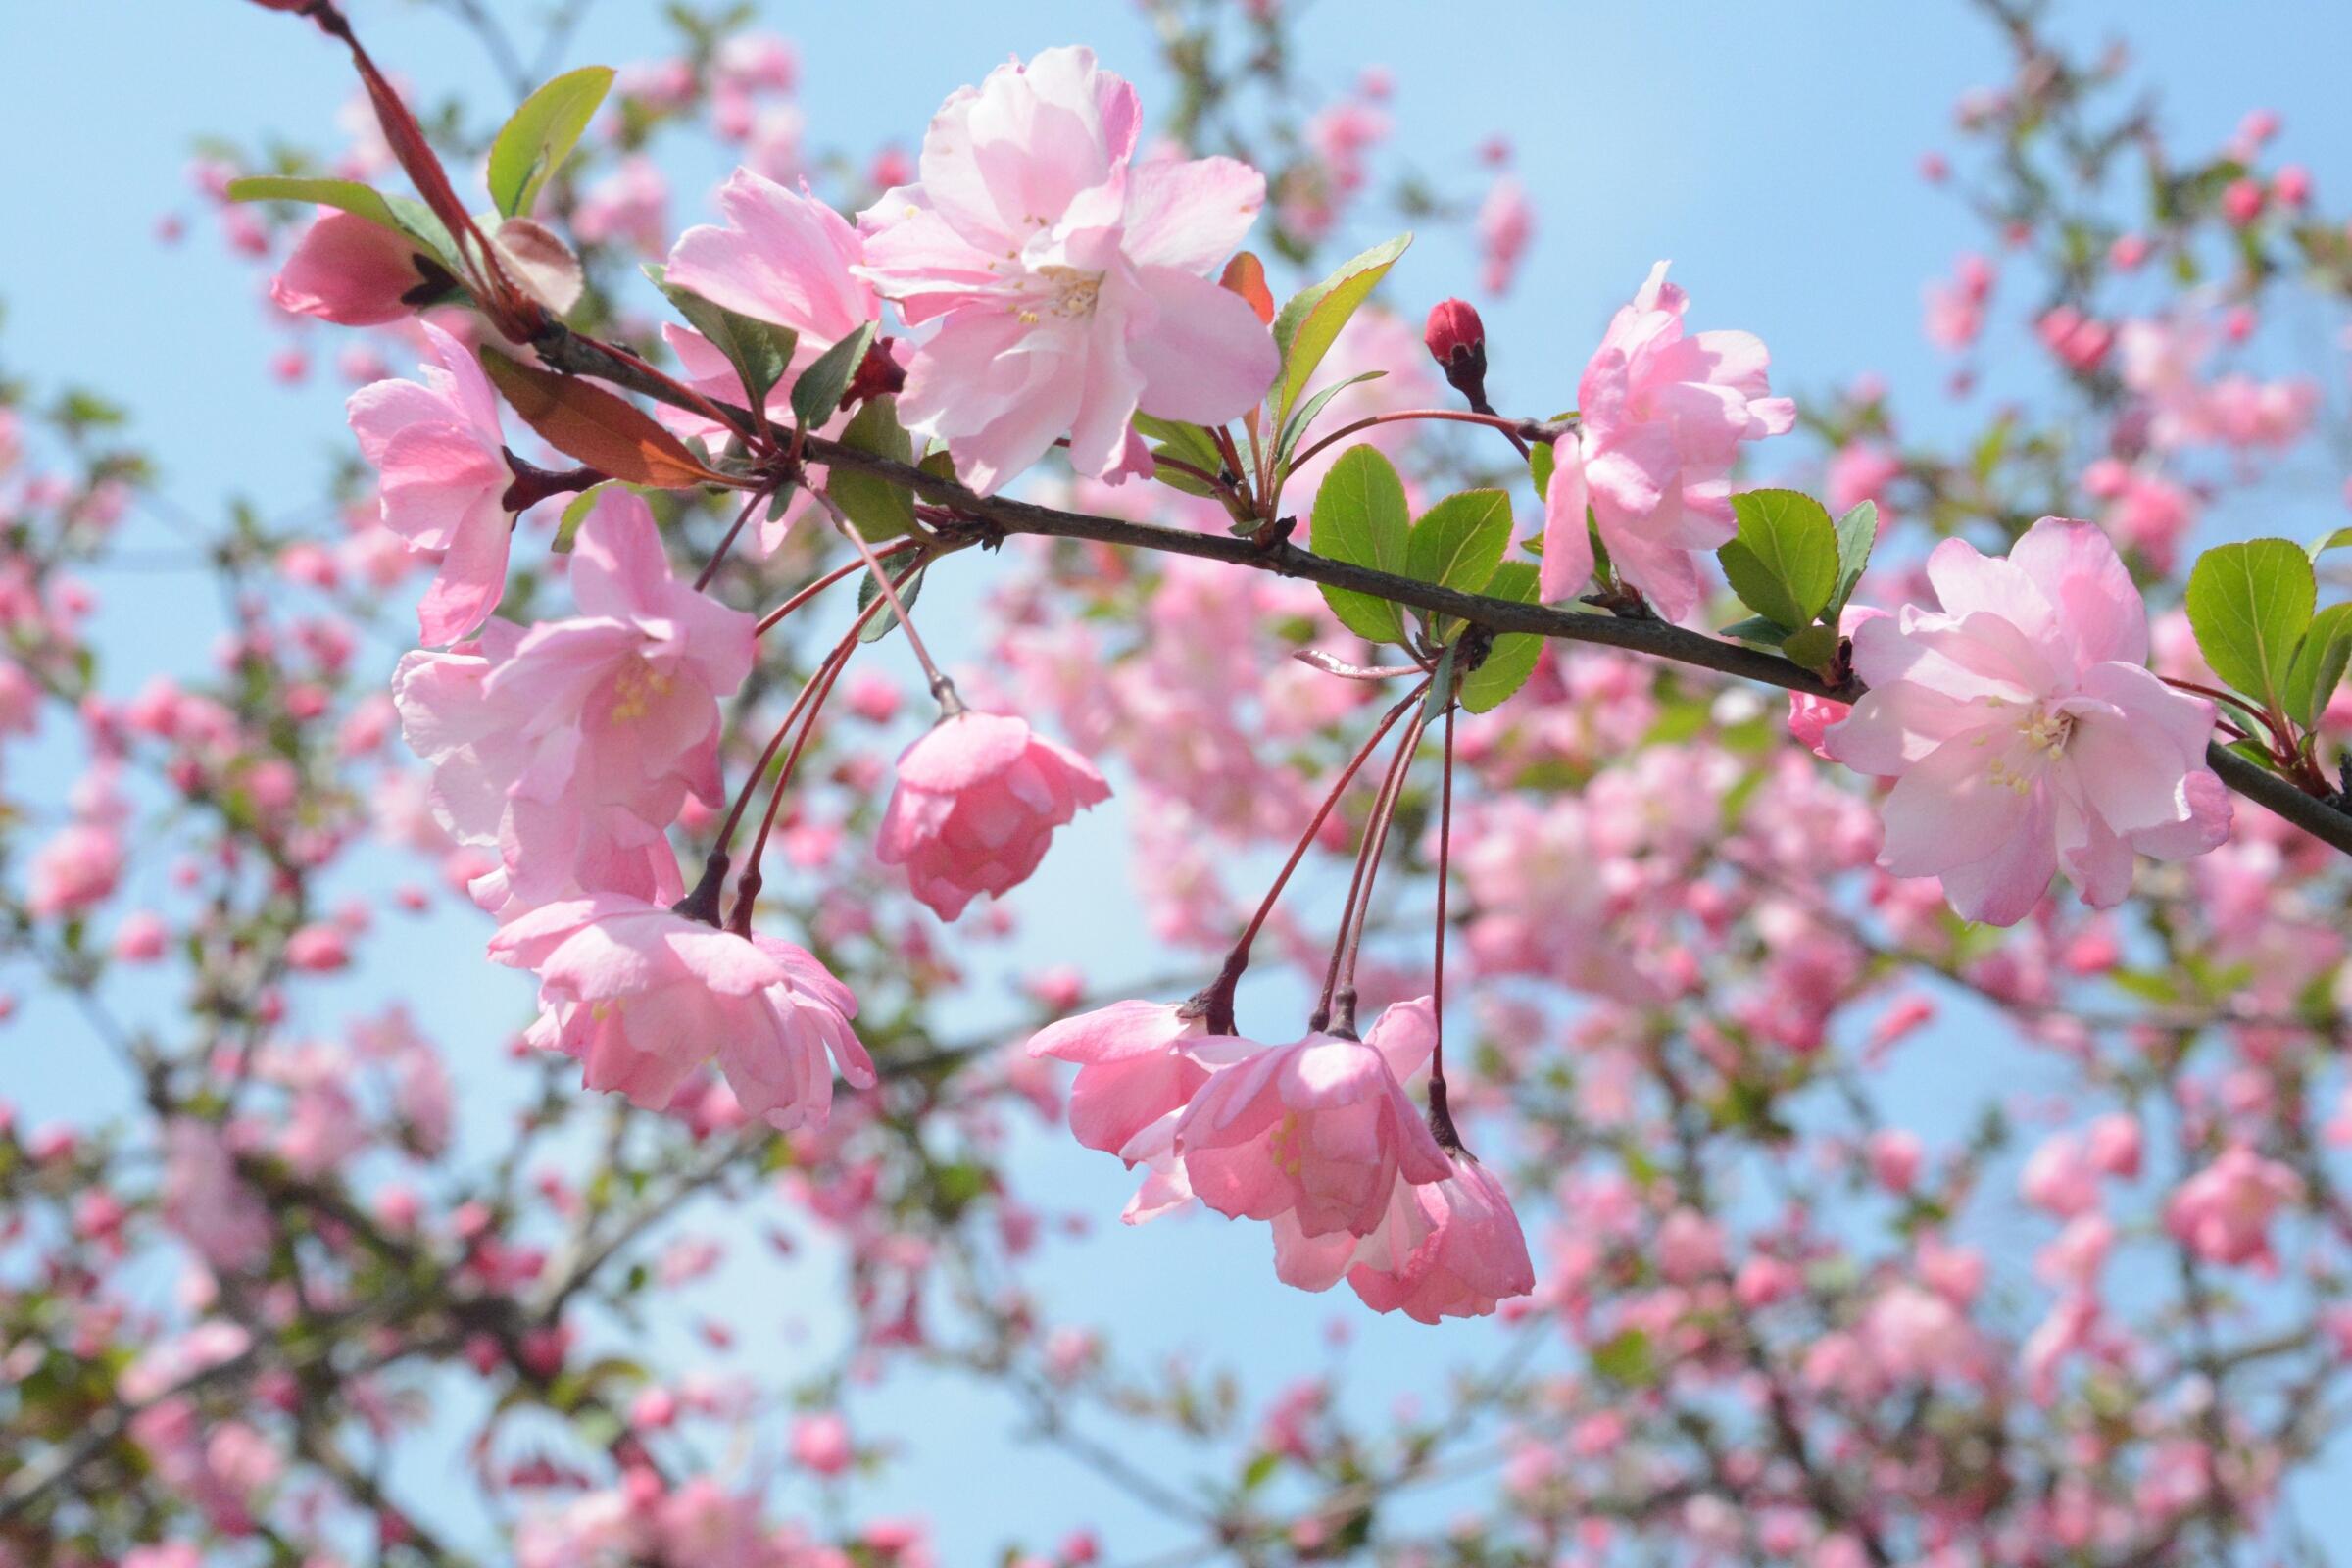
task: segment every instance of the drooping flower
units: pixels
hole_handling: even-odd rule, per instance
[[[1359,1239],[1381,1225],[1398,1177],[1413,1184],[1443,1182],[1454,1171],[1398,1080],[1426,1060],[1434,1038],[1430,1002],[1425,999],[1388,1008],[1363,1041],[1317,1032],[1286,1046],[1264,1047],[1232,1037],[1212,1037],[1196,1048],[1203,1060],[1222,1062],[1177,1120],[1172,1139],[1194,1195],[1223,1214],[1270,1221],[1274,1228],[1278,1276],[1295,1285],[1322,1290],[1344,1275]]]
[[[411,748],[434,765],[433,798],[437,814],[462,841],[497,846],[507,869],[506,893],[529,902],[608,890],[659,898],[676,867],[663,836],[690,794],[712,806],[724,804],[717,763],[721,699],[736,691],[754,660],[754,619],[673,579],[649,510],[636,496],[615,490],[601,497],[579,531],[569,576],[579,615],[517,632],[507,622],[491,620],[476,651],[407,655],[394,678],[394,695]]]
[[[437,646],[455,643],[486,618],[503,595],[513,521],[501,499],[513,476],[506,463],[497,396],[470,353],[431,323],[420,323],[432,351],[420,383],[392,378],[358,389],[347,402],[347,416],[364,455],[378,471],[382,522],[414,551],[441,552],[440,569],[417,609],[422,642]]]
[[[1215,425],[1255,405],[1279,365],[1269,331],[1244,300],[1218,286],[1214,276],[1264,205],[1263,175],[1231,158],[1133,160],[1141,117],[1133,87],[1081,48],[1054,48],[993,72],[980,87],[955,93],[933,119],[920,153],[918,184],[888,191],[858,219],[866,237],[866,274],[911,324],[937,323],[915,351],[898,410],[910,431],[945,441],[966,482],[991,492],[1068,436],[1072,466],[1086,475],[1111,477],[1139,471],[1149,458],[1129,424],[1136,413]]]
[[[1696,608],[1702,593],[1695,553],[1716,550],[1736,534],[1728,478],[1739,443],[1788,432],[1795,420],[1792,401],[1769,396],[1769,353],[1754,335],[1738,331],[1684,332],[1685,292],[1664,280],[1668,263],[1659,262],[1632,302],[1617,312],[1580,380],[1578,428],[1554,443],[1555,467],[1547,489],[1541,592],[1546,602],[1566,598],[1591,576],[1594,564],[1587,509],[1618,573],[1670,619],[1682,619]]]
[[[1205,1035],[1204,1014],[1173,1004],[1124,1001],[1050,1026],[1031,1038],[1026,1049],[1031,1057],[1048,1056],[1079,1065],[1069,1094],[1068,1118],[1072,1133],[1083,1147],[1118,1154],[1145,1129],[1187,1104],[1209,1073],[1187,1054],[1188,1044]]]
[[[345,212],[323,211],[297,242],[270,285],[270,298],[283,310],[350,326],[371,326],[399,319],[413,310],[405,297],[425,281],[414,259],[420,251],[417,243],[369,220]]]
[[[833,1063],[855,1088],[875,1082],[873,1064],[850,1026],[857,1000],[812,955],[766,935],[745,938],[624,895],[601,894],[546,906],[512,920],[488,944],[493,960],[537,973],[544,1011],[530,1038],[582,1062],[586,1087],[621,1093],[642,1108],[666,1109],[697,1070],[713,1060],[746,1112],[781,1129],[822,1125],[830,1111]]]
[[[1108,798],[1108,786],[1091,763],[1074,752],[1033,732],[1023,720],[1009,715],[964,711],[947,717],[906,750],[898,765],[897,783],[879,828],[878,855],[883,863],[906,866],[914,895],[943,919],[955,919],[978,893],[999,897],[1034,872],[1055,828],[1070,821],[1078,809]]]
[[[2062,862],[2089,905],[2112,906],[2131,890],[2134,852],[2169,859],[2202,855],[2226,838],[2231,816],[2228,795],[2203,759],[2216,717],[2211,703],[2168,687],[2147,669],[2148,637],[2143,601],[2106,536],[2090,523],[2055,517],[2038,520],[2004,560],[1985,558],[1964,540],[1946,540],[1931,554],[1926,572],[1941,603],[1940,612],[1910,605],[1855,628],[1852,662],[1870,690],[1822,740],[1829,755],[1860,771],[1897,780],[1883,806],[1882,866],[1898,876],[1938,876],[1954,907],[1970,919],[2012,925],[2035,905]]]
[[[1501,1300],[1531,1293],[1536,1282],[1522,1228],[1502,1186],[1474,1156],[1450,1153],[1451,1173],[1440,1182],[1421,1184],[1398,1180],[1381,1225],[1357,1246],[1346,1279],[1366,1305],[1379,1312],[1402,1311],[1415,1320],[1434,1324],[1443,1317],[1489,1316]]]

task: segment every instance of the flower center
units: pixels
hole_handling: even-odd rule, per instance
[[[1088,318],[1096,314],[1103,273],[1055,265],[1039,268],[1035,275],[1048,285],[1049,293],[1032,295],[1017,314],[1024,324],[1037,324],[1046,314],[1073,319]]]
[[[2052,760],[2062,757],[2072,737],[2075,725],[2074,714],[2055,711],[2036,705],[2030,714],[2017,725],[2017,733],[2028,751]],[[1992,781],[2022,796],[2032,788],[2036,769],[2021,772],[2012,768],[2003,757],[1997,755],[1989,761],[1988,774]]]
[[[1296,1179],[1299,1173],[1302,1152],[1299,1140],[1299,1115],[1295,1111],[1286,1111],[1280,1121],[1268,1132],[1269,1153],[1277,1169],[1288,1177]]]
[[[631,656],[613,675],[609,717],[612,722],[625,723],[644,717],[655,702],[666,693],[672,681],[672,675],[657,669],[640,657]]]

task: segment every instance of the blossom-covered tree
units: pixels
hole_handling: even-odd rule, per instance
[[[0,1108],[0,1563],[916,1564],[940,1559],[924,1525],[860,1502],[896,1456],[862,1427],[862,1390],[897,1369],[972,1377],[1010,1398],[1032,1436],[1164,1519],[1152,1541],[1106,1541],[1049,1495],[1005,1561],[1727,1562],[2145,1565],[2310,1557],[2290,1488],[2343,1435],[2352,994],[2351,612],[2330,496],[2292,531],[2211,544],[2201,512],[2318,454],[2324,395],[2245,351],[2286,304],[2342,313],[2352,243],[2260,113],[2208,155],[2173,147],[2114,55],[2076,59],[2016,0],[1984,0],[2016,64],[1922,174],[1962,184],[1998,245],[1928,287],[1925,328],[1964,391],[2010,312],[2047,385],[1956,448],[1910,440],[1886,390],[1776,384],[1770,351],[1654,269],[1592,310],[1596,342],[1492,342],[1473,304],[1383,289],[1409,233],[1332,261],[1394,206],[1468,227],[1488,296],[1537,275],[1541,218],[1497,139],[1478,191],[1437,202],[1389,148],[1387,74],[1311,105],[1286,73],[1287,8],[1153,0],[1174,103],[1077,43],[989,64],[898,151],[813,156],[827,96],[784,40],[680,7],[673,57],[518,81],[511,117],[422,117],[336,0],[260,0],[358,74],[357,138],[338,158],[215,156],[199,181],[289,328],[363,330],[333,528],[232,516],[204,552],[235,619],[218,665],[122,690],[85,616],[124,508],[159,482],[95,400],[0,386],[0,746],[70,736],[85,762],[70,793],[0,813],[0,981],[67,1000],[128,1088],[104,1121],[32,1125]],[[1123,1222],[1263,1223],[1270,1256],[1206,1333],[1242,1339],[1270,1292],[1332,1292],[1335,1312],[1414,1319],[1437,1364],[1497,1347],[1414,1407],[1367,1415],[1332,1373],[1247,1391],[1209,1367],[1144,1364],[1036,1283],[1043,1237],[1107,1222],[1027,1173],[1012,1141],[1044,1126],[1134,1173]],[[1077,918],[1148,929],[1163,973],[1027,975],[1024,1028],[971,1028],[969,968],[1016,923],[1006,896],[1109,812],[1133,844],[1138,898],[1096,876]],[[378,922],[433,908],[477,925],[487,964],[528,975],[514,1018],[434,1043],[403,1006],[338,1014],[328,978],[389,967]],[[785,1381],[733,1358],[774,1328],[727,1279],[763,1241],[821,1241],[847,1342],[836,1364]],[[1974,1121],[1906,1125],[1890,1076],[1946,1011],[1984,1033]],[[734,156],[708,223],[677,226],[658,145],[718,141]],[[464,1112],[493,1073],[522,1086],[490,1139]],[[1436,1521],[1413,1489],[1472,1477],[1476,1512]],[[864,651],[896,636],[926,680],[904,693]],[[389,857],[388,896],[351,897],[347,867]],[[666,1357],[684,1321],[727,1372]],[[1090,1238],[1133,1259],[1173,1225]]]

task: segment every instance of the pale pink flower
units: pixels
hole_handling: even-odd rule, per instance
[[[1521,1225],[1501,1185],[1476,1158],[1457,1151],[1449,1155],[1452,1173],[1437,1183],[1416,1184],[1400,1179],[1396,1185],[1383,1223],[1357,1246],[1346,1278],[1360,1298],[1376,1312],[1401,1311],[1418,1321],[1435,1324],[1442,1318],[1491,1315],[1500,1300],[1530,1294],[1535,1286],[1533,1269]]]
[[[1232,1037],[1212,1037],[1195,1049],[1219,1066],[1174,1124],[1174,1144],[1195,1196],[1223,1214],[1273,1222],[1279,1277],[1307,1289],[1324,1289],[1344,1275],[1359,1239],[1382,1223],[1398,1177],[1415,1184],[1446,1181],[1453,1170],[1398,1080],[1426,1061],[1434,1036],[1431,1004],[1425,999],[1390,1007],[1362,1041],[1317,1032],[1286,1046],[1262,1047]]]
[[[213,1268],[236,1272],[256,1265],[266,1253],[272,1234],[268,1211],[258,1195],[236,1175],[232,1152],[218,1126],[186,1117],[172,1117],[163,1130],[163,1216],[166,1224],[190,1245]]]
[[[2228,1148],[2214,1162],[2181,1184],[2167,1203],[2164,1219],[2167,1230],[2203,1260],[2221,1264],[2253,1264],[2266,1268],[2277,1266],[2269,1236],[2270,1226],[2278,1209],[2301,1200],[2304,1185],[2292,1170],[2241,1145]]]
[[[270,286],[270,298],[284,310],[350,326],[378,325],[401,318],[413,309],[404,297],[426,281],[415,263],[418,244],[376,223],[342,211],[323,211],[297,242]]]
[[[37,919],[52,919],[82,914],[112,894],[120,881],[127,858],[122,834],[109,822],[75,821],[49,838],[32,857],[28,873],[26,899],[28,912]]]
[[[1482,261],[1481,288],[1497,297],[1507,293],[1535,230],[1535,211],[1519,178],[1506,173],[1496,179],[1480,205],[1474,223]]]
[[[664,274],[668,283],[742,315],[791,328],[798,337],[790,368],[770,395],[769,409],[788,417],[790,393],[800,373],[834,345],[879,316],[879,303],[873,287],[856,270],[865,255],[858,232],[831,207],[802,190],[797,192],[741,168],[718,189],[717,200],[725,226],[698,225],[685,230],[671,250]],[[694,384],[712,395],[740,402],[743,395],[736,373],[717,350],[692,331],[672,325],[663,329]],[[698,422],[687,433],[712,428]]]
[[[1035,871],[1055,828],[1070,821],[1078,809],[1108,799],[1108,787],[1093,765],[1071,750],[1034,733],[1023,720],[1009,715],[960,711],[941,721],[901,755],[897,783],[880,824],[877,853],[883,863],[906,866],[914,895],[943,919],[954,919],[981,892],[998,898]]]
[[[1879,863],[1897,877],[1938,876],[1953,906],[1967,918],[2011,925],[2033,908],[2063,862],[2087,903],[2104,908],[2131,890],[2134,851],[2169,859],[2197,856],[2223,842],[2231,817],[2228,796],[2203,760],[2215,719],[2212,703],[2170,688],[2148,671],[2145,605],[2105,535],[2088,522],[2044,517],[2002,560],[1985,558],[1964,540],[1947,539],[1931,554],[1926,572],[1941,603],[1940,612],[1906,604],[1897,616],[1868,620],[1853,635],[1853,666],[1871,689],[1823,739],[1829,755],[1860,771],[1897,780],[1882,807],[1886,837]]]
[[[648,255],[658,253],[668,233],[667,216],[668,182],[657,162],[643,154],[632,154],[583,193],[572,218],[572,230],[581,240],[591,242],[621,241]]]
[[[824,1125],[832,1100],[832,1059],[853,1087],[869,1087],[876,1081],[872,1062],[848,1023],[858,1007],[854,996],[808,953],[772,937],[741,937],[625,895],[604,894],[548,906],[517,917],[490,940],[492,959],[537,973],[544,1011],[532,1040],[581,1060],[587,1088],[618,1092],[645,1109],[666,1109],[694,1073],[713,1059],[745,1112],[780,1129]]]
[[[499,847],[513,894],[531,902],[582,889],[645,891],[644,866],[669,857],[663,836],[690,795],[714,808],[724,803],[718,772],[719,701],[738,689],[754,660],[754,619],[672,578],[650,512],[636,496],[615,489],[602,496],[579,531],[569,577],[579,616],[536,625],[518,637],[503,620],[488,623],[479,657],[464,652],[407,655],[394,678],[394,695],[411,749],[433,765],[435,812],[461,840]]]
[[[1769,353],[1754,335],[1739,331],[1684,332],[1685,292],[1664,280],[1668,263],[1659,262],[1632,302],[1617,312],[1580,381],[1578,427],[1554,443],[1555,467],[1546,494],[1541,596],[1552,602],[1572,595],[1593,572],[1588,509],[1618,573],[1674,620],[1695,611],[1702,593],[1695,553],[1714,551],[1736,534],[1728,478],[1739,443],[1788,432],[1795,420],[1791,400],[1769,396]]]
[[[856,1452],[846,1421],[836,1412],[828,1411],[800,1418],[794,1423],[790,1441],[790,1453],[796,1463],[813,1473],[827,1477],[839,1476],[855,1462]]]
[[[385,380],[358,389],[347,402],[347,416],[364,455],[379,473],[381,521],[413,551],[441,552],[440,569],[417,609],[422,641],[431,646],[451,644],[484,621],[503,594],[513,522],[502,499],[513,476],[506,463],[497,396],[471,353],[431,323],[421,323],[433,360],[422,366],[423,381]]]
[[[1124,1001],[1049,1026],[1031,1038],[1026,1049],[1032,1057],[1047,1056],[1079,1064],[1069,1095],[1067,1113],[1071,1132],[1082,1146],[1116,1155],[1145,1129],[1187,1104],[1209,1074],[1186,1053],[1189,1043],[1205,1035],[1204,1013],[1173,1004]]]
[[[947,443],[965,481],[991,492],[1068,436],[1071,464],[1082,473],[1105,478],[1140,471],[1148,457],[1129,424],[1136,413],[1213,425],[1242,414],[1261,398],[1279,367],[1270,334],[1248,304],[1214,279],[1265,201],[1262,175],[1230,158],[1134,160],[1140,115],[1133,87],[1081,48],[1054,48],[993,72],[981,86],[952,95],[931,122],[920,154],[920,183],[887,192],[862,215],[868,275],[910,324],[938,323],[915,351],[899,410],[909,430]]]

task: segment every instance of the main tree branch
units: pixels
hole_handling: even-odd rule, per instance
[[[1785,658],[1660,620],[1621,617],[1466,593],[1313,554],[1280,538],[1265,541],[1076,513],[997,495],[981,495],[956,481],[831,440],[808,436],[803,454],[810,462],[864,470],[906,488],[924,500],[979,520],[1000,533],[1079,539],[1130,548],[1188,555],[1375,596],[1404,606],[1455,617],[1492,633],[1525,632],[1556,640],[1613,647],[1802,694],[1851,703],[1866,690],[1858,681],[1836,685]],[[2208,748],[2208,763],[2229,788],[2339,851],[2352,856],[2352,815],[2217,744]],[[669,387],[587,339],[557,326],[534,344],[549,366],[606,378],[662,402],[677,403]]]

